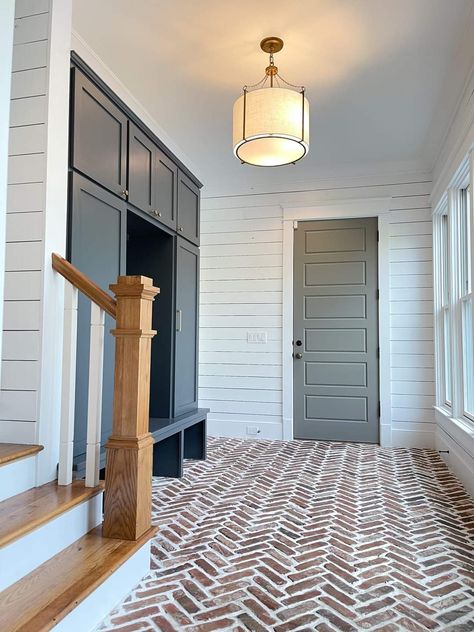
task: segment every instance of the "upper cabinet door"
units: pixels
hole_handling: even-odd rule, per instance
[[[137,128],[131,121],[129,124],[129,159],[128,182],[128,202],[140,209],[149,213],[154,211],[155,151],[155,144]]]
[[[72,152],[72,166],[112,192],[125,197],[126,193],[126,155],[127,133],[127,118],[105,95],[77,69],[74,69],[73,141]]]
[[[200,207],[200,192],[198,187],[185,175],[179,170],[178,175],[178,234],[199,246],[200,231],[199,223]]]
[[[178,170],[175,164],[169,159],[165,155],[160,149],[156,148],[155,153],[155,183],[154,187],[155,193],[155,207],[154,211],[157,219],[176,231],[177,185]]]

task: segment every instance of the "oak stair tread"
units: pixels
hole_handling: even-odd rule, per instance
[[[103,482],[94,488],[86,487],[84,481],[78,480],[67,486],[59,486],[56,481],[29,490],[0,502],[0,547],[7,545],[46,523],[77,505],[88,500],[103,491],[104,487]]]
[[[156,527],[152,528],[136,541],[107,538],[102,536],[102,526],[97,527],[14,584],[0,594],[0,631],[5,632],[46,632],[52,628],[93,592],[156,533]]]
[[[0,443],[0,466],[38,453],[44,449],[42,445],[21,444],[11,443]]]

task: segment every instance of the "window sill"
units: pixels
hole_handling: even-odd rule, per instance
[[[467,453],[470,457],[474,459],[474,424],[466,420],[455,418],[451,416],[451,411],[439,406],[435,406],[435,416],[438,426]]]

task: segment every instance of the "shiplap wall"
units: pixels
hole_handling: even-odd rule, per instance
[[[6,239],[4,322],[0,404],[0,438],[7,441],[35,442],[38,408],[39,371],[41,348],[40,338],[42,305],[43,230],[45,203],[47,88],[48,43],[50,23],[50,0],[16,0],[11,93]]]
[[[304,206],[319,205],[325,201],[391,197],[390,224],[390,268],[392,444],[409,446],[434,446],[434,357],[433,352],[432,228],[429,196],[431,184],[426,177],[418,177],[406,182],[392,184],[388,178],[376,180],[371,186],[355,184],[340,189],[329,186],[309,191],[219,198],[204,198],[202,202],[201,245],[200,372],[200,405],[211,409],[209,424],[211,435],[246,436],[257,427],[261,438],[282,438],[282,206]],[[248,331],[268,333],[267,344],[247,343]]]

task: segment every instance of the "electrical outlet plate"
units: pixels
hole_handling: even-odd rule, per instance
[[[268,335],[267,332],[249,331],[247,333],[247,343],[252,344],[266,344],[268,339]]]
[[[255,436],[259,434],[260,432],[260,430],[258,426],[246,426],[246,434],[251,436]]]

